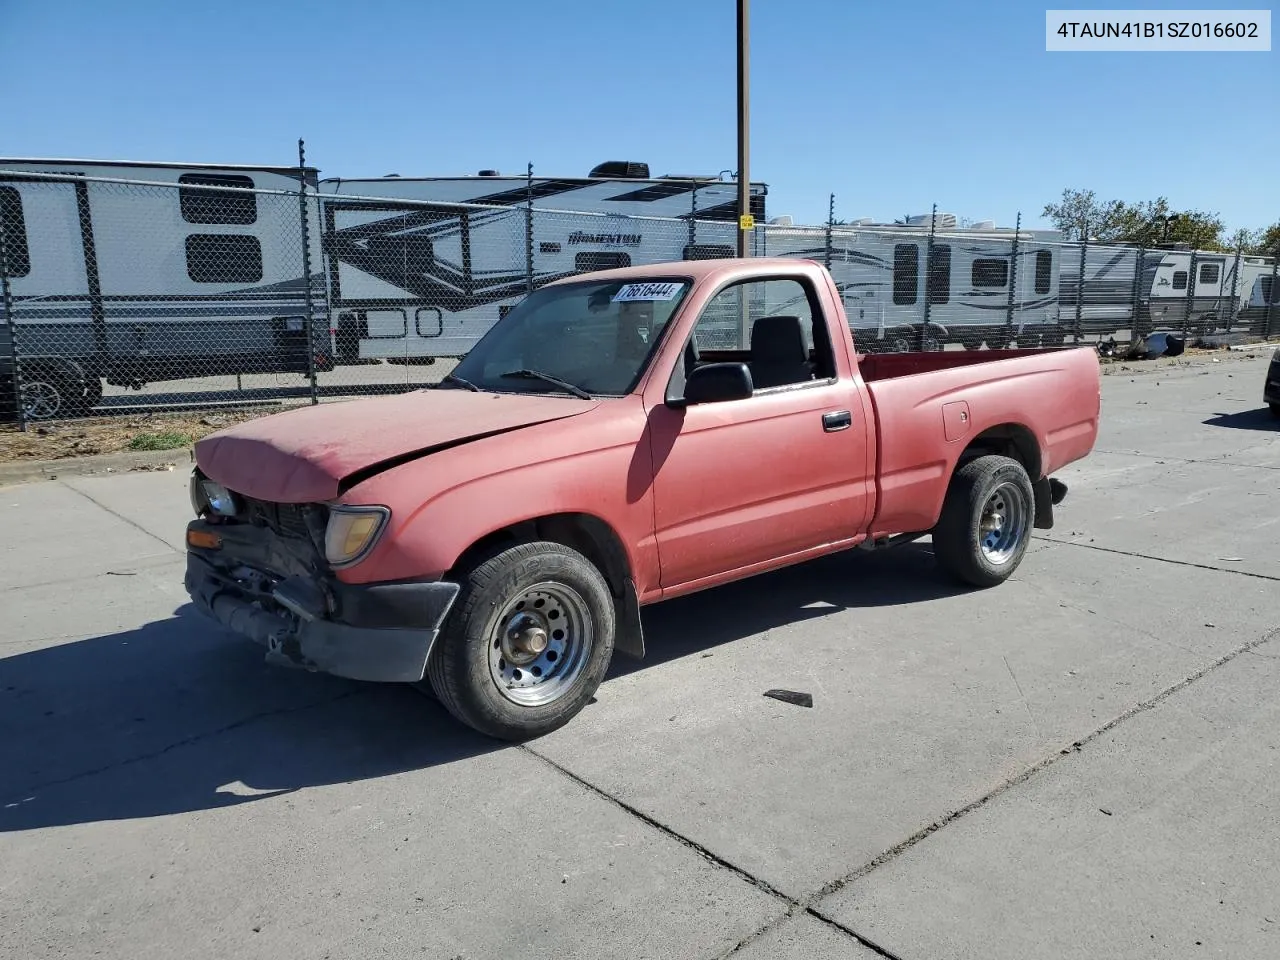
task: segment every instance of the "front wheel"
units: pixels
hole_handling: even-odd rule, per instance
[[[597,568],[580,553],[556,542],[532,542],[509,547],[472,568],[465,576],[461,592],[432,652],[427,671],[433,693],[456,719],[487,735],[501,740],[522,741],[542,736],[566,724],[588,703],[604,678],[612,657],[615,638],[615,609],[606,581]]]
[[[999,455],[985,455],[970,461],[957,470],[951,481],[939,520],[933,532],[934,553],[940,565],[949,575],[969,585],[985,588],[998,585],[1010,577],[1020,564],[1030,541],[1034,518],[1034,497],[1032,485],[1026,471],[1018,461]]]

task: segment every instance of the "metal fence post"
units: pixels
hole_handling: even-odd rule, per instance
[[[312,285],[312,274],[309,243],[310,241],[306,192],[307,179],[306,175],[304,139],[300,138],[298,144],[299,201],[305,307],[307,370],[312,405],[318,405],[318,389],[316,365],[314,333],[314,307]]]
[[[1273,263],[1270,277],[1271,281],[1270,288],[1267,292],[1263,334],[1268,340],[1272,334],[1272,313],[1274,304],[1280,301],[1280,289],[1277,285],[1278,280],[1277,269],[1280,265],[1280,243],[1273,253]]]
[[[1134,339],[1141,334],[1139,315],[1141,296],[1141,285],[1145,262],[1145,244],[1138,248],[1135,264],[1133,280],[1131,285],[1130,324],[1130,341]]]
[[[25,432],[28,428],[22,394],[22,382],[17,327],[9,276],[9,257],[6,239],[6,227],[0,216],[0,290],[8,332],[13,376],[15,412],[20,429]]]
[[[936,228],[936,214],[937,204],[933,203],[930,230],[928,238],[926,255],[924,309],[923,318],[918,339],[919,352],[924,352],[931,313],[931,305],[934,240]]]
[[[1231,291],[1228,308],[1229,312],[1226,322],[1226,329],[1229,333],[1232,325],[1237,317],[1238,311],[1238,283],[1242,266],[1242,259],[1243,245],[1238,243],[1232,273]]]
[[[1077,344],[1082,337],[1082,310],[1084,295],[1084,283],[1089,241],[1087,226],[1083,232],[1082,243],[1080,251],[1080,263],[1078,271],[1075,298],[1076,303],[1073,330],[1073,339]]]
[[[526,268],[526,293],[533,293],[533,239],[534,235],[533,222],[533,187],[532,178],[533,164],[529,162],[527,168],[526,195],[526,234],[525,238]]]
[[[825,259],[824,263],[826,268],[830,270],[832,259],[832,247],[834,220],[834,193],[829,194],[829,210],[825,233],[825,248],[824,255]]]
[[[693,247],[696,243],[697,197],[698,188],[697,181],[693,181],[690,193],[691,199],[691,205],[688,229],[688,246]]]
[[[1017,281],[1021,214],[1019,210],[1016,219],[1015,230],[1011,246],[1010,272],[1008,281],[1009,285],[1006,313],[1006,336],[1009,340],[1013,340],[1014,309]]]
[[[1181,332],[1185,338],[1190,332],[1192,315],[1194,308],[1194,298],[1197,275],[1197,259],[1198,251],[1194,249],[1191,252],[1187,282],[1183,323]]]

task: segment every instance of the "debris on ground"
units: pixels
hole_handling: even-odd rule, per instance
[[[808,693],[779,689],[769,689],[763,695],[793,705],[810,708],[814,705],[812,695]]]
[[[24,432],[14,424],[0,425],[0,463],[36,460],[55,460],[150,449],[179,449],[223,427],[255,419],[281,409],[277,408],[245,410],[210,415],[203,413],[159,413],[126,415],[32,425]]]

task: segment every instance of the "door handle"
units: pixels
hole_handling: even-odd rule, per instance
[[[851,426],[851,413],[848,409],[843,411],[833,412],[823,414],[822,419],[824,431],[831,432],[839,431],[847,428]]]

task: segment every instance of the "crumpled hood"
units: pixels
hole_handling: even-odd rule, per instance
[[[265,417],[210,434],[195,444],[195,460],[205,476],[249,497],[277,503],[319,502],[339,496],[343,479],[430,453],[433,449],[583,413],[593,409],[599,402],[555,396],[478,393],[457,389],[428,389],[384,398],[326,403]]]

